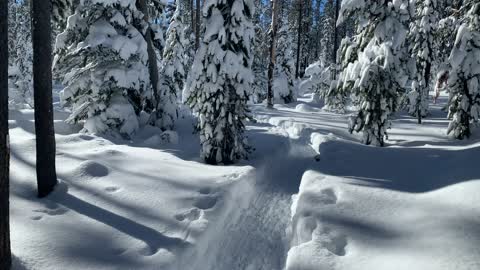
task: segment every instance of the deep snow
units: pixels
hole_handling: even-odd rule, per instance
[[[480,175],[476,170],[476,158],[480,143],[478,137],[465,141],[453,141],[444,134],[448,123],[439,105],[432,107],[432,116],[419,127],[412,117],[401,115],[394,121],[387,147],[379,148],[361,145],[359,136],[347,133],[347,116],[324,112],[308,96],[291,105],[277,105],[272,111],[256,104],[252,109],[258,123],[249,123],[247,135],[255,150],[248,161],[229,167],[204,165],[198,158],[199,145],[196,136],[192,134],[192,121],[188,117],[180,120],[178,135],[160,136],[157,129],[145,128],[131,141],[77,133],[80,128],[62,123],[67,114],[57,110],[55,115],[57,138],[57,166],[60,184],[52,195],[43,200],[35,199],[33,114],[31,110],[11,111],[10,120],[12,155],[11,213],[12,217],[12,245],[16,269],[75,269],[262,270],[290,269],[480,269],[480,217],[478,192]]]

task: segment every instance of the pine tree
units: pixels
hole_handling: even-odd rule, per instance
[[[56,150],[54,126],[53,115],[52,80],[52,30],[51,19],[52,5],[50,1],[41,1],[31,0],[32,33],[33,55],[33,75],[35,122],[36,146],[36,166],[38,190],[38,195],[40,198],[48,195],[54,188],[57,183],[55,155],[56,157]]]
[[[347,2],[342,6],[339,21],[343,21],[345,17],[355,16],[363,23],[358,26],[357,35],[354,42],[350,44],[348,49],[341,49],[346,52],[344,59],[354,60],[350,64],[342,63],[345,68],[342,73],[339,83],[342,87],[350,88],[357,98],[358,113],[350,121],[349,131],[363,132],[363,143],[383,146],[389,124],[389,117],[397,110],[399,93],[404,92],[406,73],[405,61],[406,57],[405,38],[407,32],[406,24],[410,18],[407,0],[394,1],[388,0],[383,0],[379,2],[375,0],[356,0]]]
[[[327,68],[328,67],[333,64],[333,60],[335,56],[334,47],[334,31],[336,23],[335,20],[335,0],[327,0],[324,6],[324,10],[321,19],[321,23],[324,35],[323,33],[321,42],[322,46],[321,59]]]
[[[265,23],[266,19],[264,17],[266,17],[268,13],[267,7],[263,1],[255,1],[255,11],[253,20],[255,36],[252,50],[254,57],[252,67],[255,79],[252,85],[252,93],[251,98],[253,103],[260,103],[266,99],[267,86],[268,80],[267,76],[268,64],[268,28]]]
[[[201,156],[208,164],[229,164],[239,159],[247,157],[249,147],[246,142],[244,122],[248,116],[248,111],[247,103],[251,89],[250,85],[253,79],[251,68],[252,60],[251,46],[254,36],[252,18],[254,10],[253,1],[249,0],[206,0],[204,8],[204,27],[205,33],[195,59],[188,85],[184,94],[184,99],[198,116],[199,120],[197,127],[200,133],[201,149]]]
[[[132,136],[139,127],[137,115],[142,108],[142,97],[151,96],[149,74],[147,67],[148,60],[147,43],[141,33],[146,31],[147,25],[143,19],[144,14],[137,9],[134,1],[119,1],[100,2],[93,0],[85,0],[77,9],[75,14],[70,17],[67,29],[57,37],[56,50],[55,72],[63,77],[65,88],[60,95],[63,105],[71,107],[72,112],[67,121],[74,124],[84,120],[84,131],[95,133],[110,133],[114,135],[119,134],[127,138]],[[153,28],[156,43],[164,38],[156,35]]]
[[[10,90],[9,107],[16,108],[33,107],[33,99],[32,70],[33,54],[31,38],[30,9],[30,5],[28,1],[20,2],[14,0],[10,0],[9,3],[9,46],[8,46],[10,54],[9,61],[9,92]]]
[[[8,112],[8,0],[0,0],[0,269],[8,270],[11,266],[10,230],[9,211],[9,143]]]
[[[178,116],[177,105],[177,93],[179,94],[183,88],[186,74],[185,71],[188,63],[188,59],[185,55],[188,42],[186,38],[186,28],[183,22],[183,18],[181,14],[180,0],[177,0],[176,5],[176,10],[173,16],[169,27],[167,31],[167,36],[165,49],[163,53],[163,60],[161,73],[162,77],[160,83],[160,98],[157,110],[158,113],[156,123],[157,126],[165,130],[169,130],[173,129],[176,120]]]
[[[437,0],[422,0],[415,3],[416,12],[415,19],[411,24],[410,29],[410,44],[412,44],[411,53],[413,59],[416,59],[416,68],[415,73],[416,77],[412,87],[412,91],[408,94],[409,98],[409,113],[417,117],[420,125],[422,117],[426,117],[428,113],[428,103],[429,92],[431,85],[432,69],[435,65],[435,51],[438,51],[434,37],[436,30],[435,28],[438,23],[439,18],[437,10],[438,9]]]
[[[453,135],[456,139],[462,139],[471,135],[471,121],[477,122],[480,118],[480,68],[479,70],[480,62],[480,3],[475,3],[475,1],[466,1],[465,6],[468,11],[464,20],[458,30],[455,43],[450,56],[451,73],[448,82],[448,88],[450,93],[449,104],[449,117],[451,121],[448,128],[448,133]]]
[[[288,29],[288,25],[285,23],[280,23],[280,25],[277,36],[278,39],[276,43],[277,48],[276,50],[277,54],[276,57],[275,73],[275,78],[273,84],[275,91],[275,99],[280,101],[284,103],[290,103],[296,101],[296,97],[294,80],[295,72],[295,65],[294,52],[292,47],[293,41],[289,33]]]

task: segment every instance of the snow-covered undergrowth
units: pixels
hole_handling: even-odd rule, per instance
[[[347,116],[327,113],[316,108],[305,110],[312,106],[305,97],[298,104],[276,106],[275,110],[256,109],[257,118],[262,122],[272,124],[292,139],[312,146],[317,153],[317,163],[303,174],[298,193],[292,196],[291,221],[288,233],[290,244],[286,265],[287,270],[343,269],[347,270],[364,269],[480,269],[480,230],[477,226],[480,222],[480,198],[477,193],[480,188],[480,173],[475,170],[476,158],[480,153],[480,143],[478,138],[459,142],[448,138],[445,131],[449,123],[439,105],[432,105],[432,115],[419,127],[411,117],[400,115],[394,120],[387,147],[381,148],[361,145],[359,136],[346,133]]]

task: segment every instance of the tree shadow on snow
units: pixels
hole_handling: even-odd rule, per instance
[[[338,140],[326,142],[320,145],[321,159],[315,169],[322,173],[351,179],[351,184],[364,185],[406,192],[417,193],[427,192],[466,181],[480,179],[480,171],[475,169],[478,162],[476,158],[480,155],[480,146],[457,149],[392,147],[382,148],[367,146]]]

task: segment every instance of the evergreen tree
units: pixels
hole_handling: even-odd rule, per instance
[[[383,146],[389,124],[389,117],[397,110],[399,93],[404,92],[404,88],[407,77],[405,63],[406,54],[405,45],[405,39],[407,31],[406,23],[411,18],[407,0],[394,1],[388,0],[377,1],[373,0],[353,0],[344,2],[340,15],[339,21],[342,22],[346,17],[355,16],[363,23],[359,25],[357,30],[358,34],[352,44],[342,49],[345,53],[344,59],[354,60],[350,63],[341,65],[345,67],[339,80],[340,87],[350,88],[357,99],[358,112],[352,117],[349,128],[350,133],[363,131],[363,143]]]
[[[260,103],[266,99],[267,86],[268,80],[267,76],[268,64],[268,40],[269,42],[268,33],[268,29],[269,25],[265,22],[269,21],[265,18],[271,18],[266,15],[269,13],[268,7],[264,1],[257,1],[255,3],[255,11],[253,20],[255,35],[252,52],[254,56],[252,67],[255,79],[252,85],[252,93],[251,98],[253,103]]]
[[[324,9],[323,13],[321,17],[321,22],[323,33],[321,42],[322,46],[321,59],[325,66],[328,67],[333,63],[333,59],[335,54],[334,49],[334,30],[336,26],[335,17],[335,0],[327,0],[323,8]]]
[[[448,88],[450,92],[449,105],[449,117],[451,121],[448,128],[448,133],[453,135],[456,139],[462,139],[471,135],[471,121],[478,121],[480,117],[480,68],[480,33],[480,3],[475,3],[475,1],[466,1],[464,8],[468,11],[464,20],[458,30],[453,48],[450,57],[451,70],[448,82]]]
[[[254,31],[252,21],[254,6],[252,0],[206,0],[204,8],[204,27],[205,33],[195,59],[189,82],[183,98],[198,116],[199,120],[197,127],[200,133],[201,149],[201,156],[208,164],[229,164],[239,159],[247,157],[249,147],[246,142],[244,122],[248,116],[247,102],[250,94],[250,85],[253,79],[251,67],[253,57],[251,51],[251,46],[254,36]]]
[[[10,270],[11,264],[10,230],[9,212],[9,143],[8,112],[8,9],[8,0],[0,0],[0,269]]]
[[[51,19],[52,5],[50,1],[43,1],[31,0],[32,35],[33,55],[33,75],[35,122],[36,148],[36,166],[38,190],[38,196],[41,198],[47,196],[54,188],[57,183],[55,155],[56,157],[56,148],[53,115],[52,86],[52,30]]]
[[[142,96],[151,96],[149,74],[147,67],[148,59],[147,44],[141,32],[146,31],[147,25],[143,19],[143,14],[135,7],[135,1],[124,1],[118,0],[106,2],[91,0],[85,0],[77,9],[75,14],[70,17],[68,26],[64,32],[57,37],[56,50],[55,72],[63,77],[64,89],[61,94],[61,98],[63,105],[71,107],[72,112],[67,122],[76,123],[84,120],[84,130],[93,133],[105,133],[120,134],[125,137],[131,137],[139,126],[137,115],[142,108]]]
[[[30,9],[30,5],[28,1],[20,2],[14,0],[10,0],[9,3],[9,46],[8,46],[10,54],[9,61],[9,89],[10,93],[9,106],[17,108],[33,107],[32,63],[33,59],[33,54],[31,38]]]
[[[425,0],[423,1],[416,1],[415,6],[416,11],[415,20],[411,23],[410,30],[410,44],[412,44],[411,53],[413,59],[416,59],[416,68],[415,72],[416,77],[412,86],[412,91],[408,94],[409,98],[409,113],[418,118],[419,124],[421,123],[421,118],[427,116],[428,112],[428,102],[429,92],[431,85],[432,69],[435,65],[435,52],[437,48],[434,38],[439,18],[437,10],[437,0]]]
[[[289,33],[288,29],[288,25],[285,23],[280,23],[280,25],[277,36],[278,40],[277,41],[275,73],[275,77],[273,85],[275,90],[275,96],[276,100],[280,100],[284,103],[290,103],[296,101],[295,84],[294,86],[295,66],[294,51],[292,47],[294,41]]]
[[[180,0],[177,0],[176,5],[176,10],[173,16],[169,27],[167,31],[167,36],[165,49],[163,53],[163,60],[161,73],[162,77],[160,81],[160,98],[157,109],[157,115],[156,126],[157,126],[165,130],[173,129],[174,123],[178,117],[177,106],[177,93],[180,93],[183,87],[186,74],[185,72],[188,62],[188,58],[185,57],[188,41],[185,36],[186,34],[186,28],[183,22],[183,18],[181,14]]]

